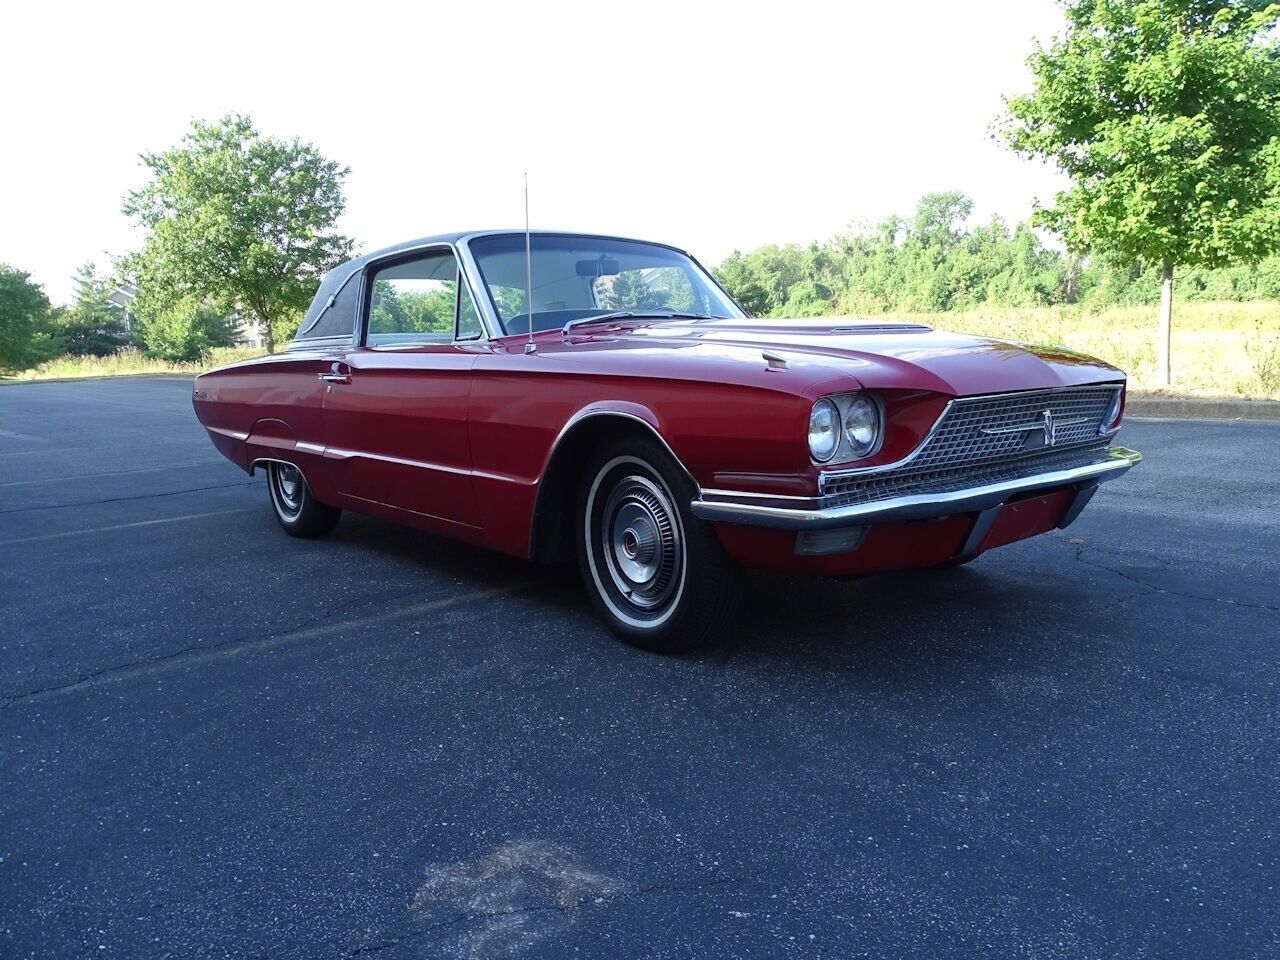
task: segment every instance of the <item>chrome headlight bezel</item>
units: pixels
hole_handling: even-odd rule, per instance
[[[1125,389],[1123,385],[1115,390],[1114,395],[1106,410],[1099,431],[1099,436],[1106,436],[1118,431],[1123,417],[1123,412]]]
[[[835,448],[825,459],[819,456],[810,442],[809,447],[812,461],[818,464],[842,463],[866,459],[878,452],[883,442],[885,422],[884,407],[880,398],[874,394],[862,392],[851,392],[821,397],[812,407],[810,417],[811,426],[819,404],[826,404],[836,412],[837,442]],[[869,414],[873,434],[869,443],[858,443],[850,436],[849,423],[851,410],[856,408],[865,416]]]
[[[871,397],[865,394],[855,394],[849,396],[842,411],[842,441],[847,444],[847,450],[850,459],[862,459],[868,456],[878,448],[882,432],[882,419],[879,404]],[[855,431],[870,431],[866,439],[858,439],[855,435]],[[860,420],[857,424],[853,423],[855,416]]]
[[[808,424],[808,447],[811,458],[818,463],[828,463],[838,454],[842,440],[842,418],[839,408],[831,398],[823,397],[816,401],[811,408]],[[829,418],[829,431],[834,440],[829,451],[824,454],[825,447],[821,449],[815,448],[815,425],[820,417]]]

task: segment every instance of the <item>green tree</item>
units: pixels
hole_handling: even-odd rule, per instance
[[[1280,18],[1280,5],[1261,0],[1064,0],[1066,33],[1027,59],[1035,80],[1033,93],[1009,99],[1003,134],[1015,152],[1052,160],[1073,180],[1071,188],[1057,193],[1053,205],[1037,210],[1036,221],[1059,232],[1072,251],[1093,251],[1120,261],[1159,264],[1161,293],[1158,375],[1163,383],[1171,380],[1169,353],[1174,270],[1184,267],[1214,267],[1257,260],[1280,249],[1280,43],[1274,30]]]
[[[341,184],[349,169],[327,160],[311,144],[262,136],[245,116],[228,116],[215,123],[195,122],[179,146],[163,153],[143,155],[142,160],[153,176],[149,183],[125,197],[124,210],[149,231],[143,249],[131,263],[141,289],[174,302],[192,298],[226,314],[233,311],[258,320],[268,352],[293,333],[324,273],[350,256],[352,241],[333,229],[345,206]]]
[[[69,354],[105,356],[127,345],[129,339],[124,312],[108,300],[116,285],[110,278],[99,275],[93,262],[87,262],[77,269],[74,280],[76,291],[74,305],[68,310],[62,311],[55,316],[54,323],[64,351]]]
[[[231,345],[234,338],[234,327],[223,314],[192,296],[158,302],[153,298],[140,298],[134,302],[141,339],[148,353],[167,360],[192,362],[201,359],[214,347]]]
[[[29,274],[5,264],[0,264],[0,371],[17,372],[34,366],[54,355],[59,345],[51,326],[50,304],[41,287],[31,281]]]

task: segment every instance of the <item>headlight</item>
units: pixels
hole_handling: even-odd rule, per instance
[[[824,398],[817,401],[812,408],[809,421],[808,440],[811,455],[815,461],[826,462],[834,456],[839,446],[840,434],[839,428],[840,416],[835,404],[829,399]]]
[[[857,459],[868,455],[875,447],[880,433],[880,419],[879,408],[875,401],[866,396],[858,395],[850,398],[844,417],[844,433],[848,443],[850,458]]]
[[[1098,434],[1104,435],[1116,428],[1121,415],[1121,407],[1123,395],[1123,389],[1117,389],[1109,405]]]

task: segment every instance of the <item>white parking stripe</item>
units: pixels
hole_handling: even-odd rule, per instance
[[[0,457],[7,457],[22,456],[40,454],[48,454],[81,450],[87,448],[76,447],[71,448],[61,448],[43,449],[19,451],[8,451],[0,452]]]
[[[0,540],[0,545],[22,544],[125,529],[166,524],[210,517],[249,512],[255,512],[258,508],[239,508],[235,509],[199,513],[167,518],[163,518],[78,530],[5,540]]]
[[[77,475],[0,483],[0,488],[27,485],[34,485],[118,476],[141,474],[202,466],[211,466],[222,462],[217,460],[206,460],[202,461],[176,464],[150,468]]]

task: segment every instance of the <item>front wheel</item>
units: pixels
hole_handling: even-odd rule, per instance
[[[611,444],[590,462],[578,503],[576,536],[581,569],[589,595],[611,629],[625,642],[653,652],[682,653],[729,623],[738,595],[738,574],[709,525],[693,516],[688,507],[693,495],[692,485],[658,442],[638,439]]]
[[[267,463],[267,477],[270,496],[276,517],[282,528],[292,536],[303,538],[315,538],[323,536],[332,531],[340,516],[341,509],[317,502],[300,470],[292,464],[273,461]]]

